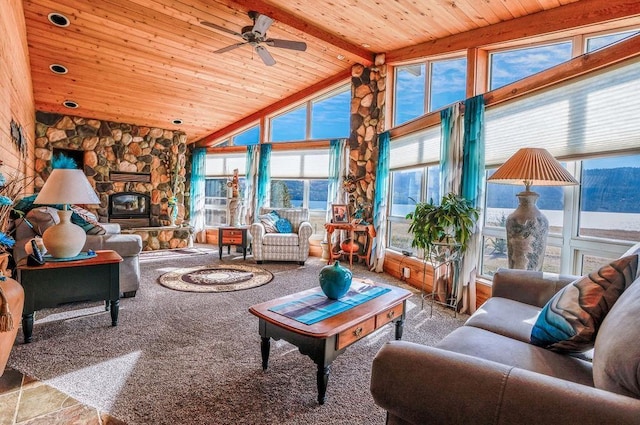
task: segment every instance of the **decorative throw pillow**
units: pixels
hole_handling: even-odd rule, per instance
[[[292,231],[292,227],[291,223],[288,219],[284,218],[279,218],[276,222],[276,227],[278,232],[283,233],[291,233]]]
[[[576,353],[582,352],[593,348],[596,335],[601,323],[618,298],[631,283],[635,280],[638,266],[638,254],[618,259],[590,274],[580,278],[565,287],[552,297],[540,313],[531,333],[531,343],[557,352]]]
[[[106,234],[106,230],[100,224],[97,220],[95,215],[89,211],[85,209],[75,205],[70,206],[73,212],[71,217],[71,221],[75,224],[83,228],[88,235],[102,235]]]
[[[276,211],[272,211],[266,214],[262,215],[258,217],[260,221],[264,226],[267,233],[277,233],[278,231],[276,224],[280,218]]]

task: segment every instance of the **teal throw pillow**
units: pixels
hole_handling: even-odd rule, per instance
[[[540,313],[532,330],[531,337],[531,343],[557,352],[570,353],[578,353],[586,351],[593,347],[598,330],[605,317],[624,290],[629,287],[636,277],[638,266],[638,255],[631,255],[614,261],[587,276],[582,277],[571,283],[554,295],[544,307]]]
[[[291,233],[292,231],[292,227],[291,223],[288,219],[284,218],[279,218],[276,222],[276,227],[278,232],[281,233]]]
[[[265,228],[266,233],[277,233],[278,231],[276,224],[280,218],[276,211],[272,211],[266,214],[262,215],[261,214],[258,218]]]
[[[22,198],[14,205],[14,209],[20,211],[25,214],[29,212],[29,211],[37,206],[38,205],[34,205],[34,200],[36,199],[37,195],[38,194],[34,194],[32,195],[26,196]]]

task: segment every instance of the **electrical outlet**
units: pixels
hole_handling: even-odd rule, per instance
[[[403,267],[402,272],[403,277],[405,278],[409,278],[410,276],[410,268],[406,267]]]

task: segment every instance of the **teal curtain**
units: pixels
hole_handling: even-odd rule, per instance
[[[342,183],[348,172],[348,145],[346,139],[336,139],[330,141],[329,158],[328,183],[327,210],[326,219],[328,223],[332,219],[331,208],[331,204],[335,204],[347,203],[346,194],[342,187]]]
[[[388,131],[378,135],[378,160],[375,179],[375,189],[373,211],[373,223],[376,235],[372,242],[372,248],[370,260],[370,264],[371,270],[378,272],[383,272],[385,252],[385,244],[387,229],[387,202],[389,190],[390,136]]]
[[[244,199],[245,213],[244,223],[250,224],[255,221],[255,216],[257,196],[256,195],[258,183],[257,179],[258,173],[258,165],[259,145],[251,145],[247,147],[246,160],[246,173]]]
[[[205,186],[206,164],[206,148],[195,148],[192,152],[191,177],[190,186],[190,209],[189,214],[190,218],[190,222],[194,229],[194,233],[198,241],[203,241],[201,233],[205,231]]]
[[[440,192],[437,201],[438,205],[441,198],[445,195],[452,192],[459,195],[462,169],[463,136],[461,118],[460,103],[457,103],[441,111],[441,150],[440,173]]]
[[[269,201],[270,183],[270,159],[272,148],[272,144],[261,144],[260,147],[258,171],[257,199],[255,212],[255,216],[257,216],[261,207],[268,205]]]
[[[461,188],[461,195],[472,202],[473,206],[479,209],[480,213],[472,237],[462,262],[461,273],[463,289],[462,299],[463,303],[461,311],[469,314],[475,312],[476,298],[476,285],[477,267],[482,250],[482,231],[483,219],[482,202],[485,183],[485,151],[484,128],[484,98],[482,94],[465,100],[464,125],[464,143]]]

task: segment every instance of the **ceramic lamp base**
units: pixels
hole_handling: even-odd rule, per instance
[[[86,234],[84,230],[70,221],[72,213],[72,210],[60,210],[58,213],[60,220],[59,224],[49,227],[44,233],[42,237],[43,241],[48,253],[55,258],[69,258],[77,256],[81,252],[86,240]]]
[[[519,204],[516,210],[507,218],[506,225],[508,252],[508,260],[509,268],[539,271],[542,269],[546,246],[549,225],[547,219],[537,207],[536,202],[539,196],[537,193],[530,191],[525,191],[517,194],[519,200]]]

